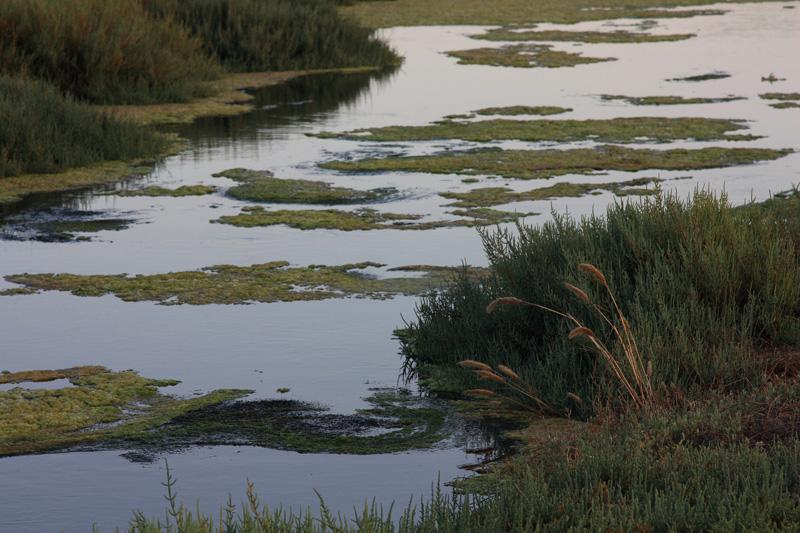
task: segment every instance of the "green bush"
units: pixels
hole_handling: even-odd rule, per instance
[[[55,87],[40,81],[0,76],[0,174],[0,178],[25,173],[53,172],[106,160],[125,160],[142,157],[152,157],[164,150],[166,141],[163,136],[143,127],[115,119],[61,94]]]
[[[133,103],[138,104],[169,101],[182,101],[204,93],[198,81],[216,78],[220,70],[205,54],[199,41],[190,37],[185,29],[168,19],[156,20],[135,0],[4,0],[0,5],[0,74],[24,74],[47,81],[79,99],[95,103]]]
[[[476,282],[464,276],[450,290],[428,297],[418,305],[417,319],[402,336],[407,369],[428,378],[431,386],[456,392],[475,385],[470,374],[454,366],[461,359],[476,359],[493,365],[508,364],[533,385],[552,406],[578,408],[565,398],[570,392],[604,405],[617,397],[617,388],[586,343],[566,338],[570,325],[561,317],[528,307],[505,307],[488,316],[485,305],[498,296],[512,296],[574,314],[600,335],[609,335],[609,328],[564,286],[565,281],[586,289],[594,302],[608,303],[598,285],[576,268],[579,263],[595,263],[605,274],[633,328],[641,353],[653,363],[654,383],[663,387],[677,386],[688,392],[709,387],[729,389],[759,382],[766,361],[755,353],[764,346],[798,343],[800,309],[800,270],[797,222],[800,213],[797,198],[741,209],[732,209],[725,199],[698,192],[690,202],[670,196],[616,205],[603,217],[594,216],[578,221],[562,215],[538,228],[521,227],[518,237],[506,231],[483,235],[492,275],[488,281]]]
[[[230,70],[243,71],[293,70],[392,65],[398,62],[398,56],[382,41],[376,38],[373,31],[362,27],[352,20],[342,17],[333,3],[326,0],[142,0],[147,9],[164,19],[173,18],[184,25],[203,42],[204,48]]]

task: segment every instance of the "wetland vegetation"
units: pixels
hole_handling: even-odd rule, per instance
[[[713,98],[703,97],[662,96],[645,96],[635,97],[619,95],[601,95],[601,99],[607,101],[622,101],[631,105],[644,106],[681,105],[689,105],[730,102],[745,99],[744,97],[730,96]]]
[[[30,274],[6,276],[6,280],[34,291],[67,291],[76,296],[93,297],[112,294],[126,302],[150,301],[165,305],[178,305],[239,304],[321,300],[352,297],[383,299],[398,295],[410,295],[419,294],[446,284],[461,269],[456,267],[412,266],[389,268],[387,274],[400,274],[393,277],[380,277],[370,274],[367,269],[379,269],[387,265],[371,262],[333,266],[313,265],[305,267],[291,267],[287,261],[273,262],[249,266],[219,265],[200,270],[136,276],[118,275]],[[471,276],[482,276],[483,269],[475,267],[465,268]],[[0,296],[20,294],[18,290],[0,291]]]
[[[572,111],[572,109],[558,106],[526,106],[519,105],[515,106],[494,107],[482,108],[473,112],[478,115],[506,115],[510,116],[521,115],[553,115],[566,113]]]
[[[623,30],[609,31],[582,31],[546,30],[520,30],[513,28],[499,28],[489,30],[484,33],[473,36],[474,38],[493,41],[504,41],[508,42],[521,41],[560,41],[590,43],[637,43],[668,42],[684,40],[694,37],[694,34],[652,34],[641,32],[631,32]]]
[[[385,188],[366,190],[358,190],[341,187],[335,187],[325,182],[301,179],[285,179],[277,178],[269,171],[257,171],[245,169],[230,169],[213,175],[216,177],[224,177],[240,183],[226,191],[226,195],[239,200],[274,203],[338,205],[343,204],[361,204],[385,201],[399,194],[396,188]]]
[[[663,150],[639,149],[607,145],[593,148],[526,150],[476,149],[472,150],[443,152],[431,155],[375,158],[370,158],[350,161],[333,161],[319,164],[322,168],[350,172],[421,172],[433,174],[491,175],[522,179],[545,179],[556,176],[571,174],[592,174],[609,170],[634,171],[655,169],[668,170],[683,170],[721,168],[777,159],[790,154],[792,150],[783,150],[752,148],[731,148],[713,147],[698,149],[673,149]]]
[[[383,212],[367,208],[348,211],[334,209],[316,210],[268,210],[259,206],[243,207],[239,214],[220,217],[212,222],[242,227],[258,227],[278,225],[285,225],[292,228],[304,230],[326,229],[344,231],[397,230],[406,230],[417,231],[444,228],[481,226],[512,222],[535,213],[500,211],[492,209],[465,209],[452,211],[451,214],[466,218],[446,220],[423,221],[424,215]]]
[[[724,119],[696,118],[625,117],[623,118],[573,120],[569,119],[549,120],[523,120],[495,119],[475,121],[444,121],[424,126],[391,126],[340,133],[323,132],[315,135],[321,138],[336,138],[382,142],[397,142],[454,139],[478,142],[505,140],[517,140],[531,142],[569,142],[583,140],[606,143],[657,142],[668,142],[678,140],[713,141],[718,140],[741,141],[758,139],[753,134],[733,133],[749,128],[743,121]]]
[[[499,67],[538,68],[551,68],[572,67],[577,65],[603,62],[616,60],[612,58],[591,57],[576,53],[554,50],[549,45],[529,44],[521,44],[498,47],[451,51],[446,54],[457,59],[459,64],[470,65],[485,65]]]

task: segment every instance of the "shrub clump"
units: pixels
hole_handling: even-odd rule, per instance
[[[399,58],[387,44],[374,36],[374,31],[360,26],[350,19],[342,17],[333,2],[310,0],[142,0],[148,10],[166,20],[175,19],[201,40],[206,51],[217,59],[228,69],[238,71],[295,70],[370,66],[389,66],[399,62]]]
[[[131,159],[155,156],[164,150],[168,142],[164,136],[143,127],[114,118],[96,111],[70,97],[65,97],[55,88],[41,81],[0,76],[0,174],[0,178],[27,173],[57,172],[67,168],[83,166],[102,161]]]
[[[217,78],[220,70],[204,51],[199,41],[191,37],[183,27],[168,19],[155,20],[138,1],[130,0],[6,0],[0,4],[0,73],[13,74],[23,73],[49,82],[77,98],[95,103],[112,104],[116,103],[141,104],[170,101],[182,101],[205,94],[200,81]]]

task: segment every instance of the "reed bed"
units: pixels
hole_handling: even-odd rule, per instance
[[[149,11],[164,20],[177,20],[201,41],[205,50],[230,70],[239,71],[296,70],[354,67],[384,67],[397,64],[400,59],[386,43],[375,37],[374,30],[363,28],[352,20],[341,16],[333,2],[326,0],[141,0]]]
[[[102,114],[89,106],[64,96],[54,87],[42,81],[0,76],[0,139],[0,178],[28,173],[56,172],[71,167],[83,166],[106,160],[127,160],[139,158],[152,158],[164,150],[168,142],[165,137],[149,129]]]
[[[201,41],[191,37],[186,29],[168,19],[155,20],[137,0],[4,0],[0,5],[0,74],[23,74],[44,80],[76,98],[94,103],[111,104],[141,104],[170,101],[183,101],[206,93],[200,82],[218,77],[222,70],[203,52]]]

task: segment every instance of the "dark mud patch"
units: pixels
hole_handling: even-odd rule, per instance
[[[325,406],[300,401],[276,399],[226,402],[208,406],[185,413],[150,431],[135,438],[99,443],[91,449],[131,448],[125,456],[137,462],[153,461],[160,454],[197,446],[233,445],[254,446],[308,453],[369,454],[390,453],[430,447],[448,436],[446,409],[443,405],[422,399],[403,389],[375,389],[365,400],[370,406],[350,414],[331,413]]]
[[[0,239],[16,241],[31,241],[52,243],[86,241],[92,240],[91,234],[106,231],[121,231],[127,229],[133,224],[137,222],[135,218],[125,217],[109,217],[109,212],[93,211],[87,211],[58,207],[52,207],[23,213],[6,218],[0,228]]]

